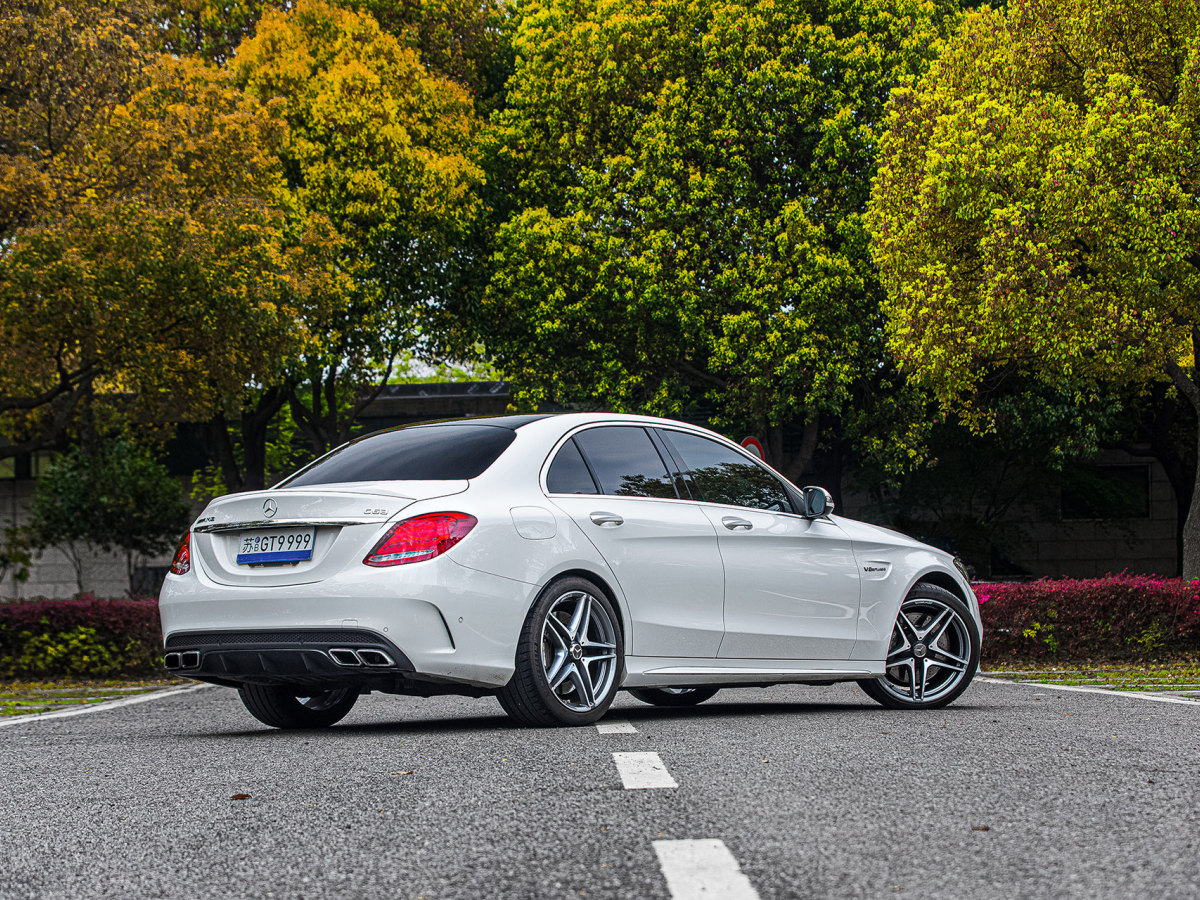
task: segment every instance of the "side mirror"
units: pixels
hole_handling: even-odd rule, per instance
[[[829,514],[834,510],[835,506],[830,493],[824,488],[817,486],[808,486],[802,489],[803,510],[802,514],[807,518],[818,518]]]

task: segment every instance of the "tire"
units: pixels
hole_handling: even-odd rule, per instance
[[[664,707],[685,707],[694,706],[704,702],[714,696],[720,689],[713,687],[685,687],[683,688],[648,688],[630,689],[629,693],[637,699],[648,704]]]
[[[357,689],[348,687],[305,693],[305,688],[268,685],[244,684],[239,689],[241,700],[249,712],[263,724],[280,729],[312,729],[328,727],[341,720],[354,706],[359,696]]]
[[[624,647],[617,614],[604,592],[591,582],[575,576],[554,581],[543,590],[529,612],[518,641],[514,676],[497,694],[499,701],[508,715],[521,724],[539,727],[590,725],[602,717],[614,699],[624,675]]]
[[[978,627],[965,604],[948,590],[920,581],[915,585],[901,605],[889,646],[886,673],[878,678],[858,680],[858,685],[873,699],[890,709],[936,709],[951,703],[967,689],[978,668],[980,653],[980,635]]]

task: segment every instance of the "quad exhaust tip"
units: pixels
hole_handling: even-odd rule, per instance
[[[343,667],[395,667],[395,662],[386,652],[372,648],[331,648],[328,653],[335,663]],[[200,668],[200,652],[196,650],[167,652],[163,657],[164,667],[169,670],[184,670]]]
[[[352,649],[348,648],[333,648],[328,651],[330,656],[338,665],[346,667],[390,667],[396,664],[386,652],[371,648]]]

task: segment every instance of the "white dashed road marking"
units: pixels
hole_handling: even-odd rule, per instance
[[[668,771],[657,753],[651,752],[616,752],[613,757],[625,789],[678,788],[677,784]]]
[[[675,900],[701,900],[705,898],[719,898],[723,900],[758,900],[759,895],[741,870],[736,859],[721,840],[710,839],[706,840],[659,840],[653,842],[671,897]]]
[[[116,700],[78,706],[63,710],[46,713],[17,716],[0,719],[0,728],[24,724],[30,725],[45,721],[78,716],[132,705],[184,694],[212,687],[207,684],[199,684],[189,687],[154,691]]]
[[[1181,704],[1195,706],[1200,706],[1199,701],[1169,696],[1163,696],[1149,692],[1127,691],[1117,691],[1096,687],[1048,684],[1036,682],[987,677],[979,677],[975,680],[991,683],[1017,684],[1042,689],[1099,694],[1159,702]]]
[[[630,723],[626,721],[615,720],[613,721],[596,723],[596,727],[599,733],[604,734],[624,734],[637,733],[637,729]]]

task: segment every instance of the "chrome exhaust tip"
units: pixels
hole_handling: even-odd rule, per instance
[[[180,654],[176,652],[169,652],[164,655],[163,660],[164,667],[170,670],[181,668],[182,663]]]
[[[180,658],[180,667],[186,669],[198,668],[200,665],[200,655],[199,651],[184,651],[179,654]]]
[[[343,666],[354,667],[364,665],[354,650],[345,648],[333,648],[328,651],[329,656],[339,665]]]
[[[389,655],[379,650],[367,648],[358,650],[357,655],[363,664],[369,667],[387,667],[395,664]]]

